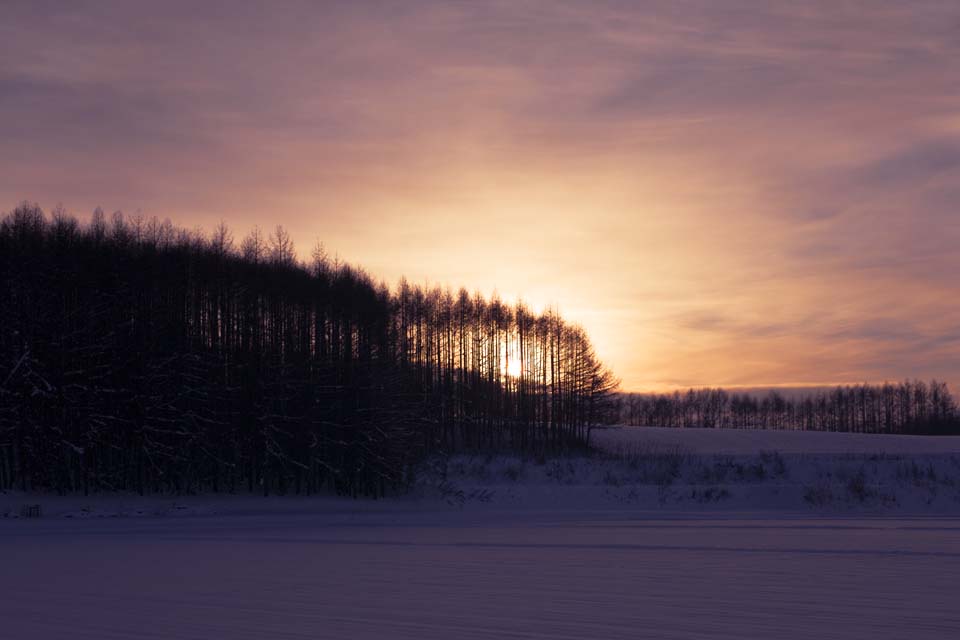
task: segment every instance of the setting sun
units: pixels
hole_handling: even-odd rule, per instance
[[[505,367],[505,371],[508,376],[512,378],[520,378],[523,372],[523,369],[521,361],[517,359],[514,359],[507,362]]]

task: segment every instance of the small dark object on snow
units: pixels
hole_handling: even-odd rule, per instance
[[[21,506],[20,516],[24,518],[39,518],[41,514],[40,504],[26,504]]]

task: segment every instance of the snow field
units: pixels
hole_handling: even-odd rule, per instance
[[[505,455],[462,455],[428,461],[411,493],[384,501],[359,501],[319,496],[64,496],[0,493],[0,554],[0,636],[6,640],[150,638],[206,639],[492,639],[763,638],[938,639],[958,637],[960,620],[954,592],[960,563],[960,457],[944,443],[924,450],[891,451],[886,435],[822,452],[826,439],[803,443],[782,432],[726,436],[699,430],[684,443],[644,430],[621,430],[596,437],[603,449],[589,455],[537,459]],[[20,505],[41,504],[42,518],[19,518]]]
[[[353,509],[342,501],[314,501],[312,512],[211,515],[182,518],[9,520],[1,523],[0,615],[5,640],[149,638],[218,639],[606,638],[951,638],[960,627],[953,591],[960,566],[960,522],[951,518],[812,517],[799,515],[706,513],[670,514],[627,507],[604,509],[474,509],[379,506]]]

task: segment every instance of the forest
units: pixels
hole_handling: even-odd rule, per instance
[[[918,434],[960,434],[958,406],[942,381],[846,386],[789,398],[773,390],[764,396],[709,388],[664,394],[617,394],[618,381],[599,359],[582,327],[567,323],[555,310],[534,313],[522,303],[509,304],[468,292],[400,283],[394,288],[375,281],[360,268],[331,258],[319,241],[306,261],[299,259],[288,232],[280,225],[267,235],[257,228],[238,241],[222,222],[211,234],[177,227],[168,220],[105,214],[98,208],[84,224],[59,207],[47,214],[36,205],[24,202],[0,219],[0,487],[88,493],[89,491],[314,493],[331,490],[344,495],[379,497],[409,484],[417,464],[430,455],[467,451],[512,451],[534,455],[585,448],[592,426],[603,423],[672,427],[759,428]]]
[[[99,209],[83,224],[60,207],[47,214],[26,201],[2,217],[0,236],[0,488],[62,491],[311,493],[331,490],[344,495],[377,497],[407,485],[417,463],[429,455],[454,451],[507,449],[536,455],[585,447],[591,425],[614,419],[616,379],[598,358],[585,332],[550,309],[542,313],[472,293],[400,283],[392,289],[358,268],[330,257],[319,242],[308,260],[299,260],[288,232],[279,225],[267,236],[257,227],[238,242],[223,222],[211,234],[177,227],[168,220],[105,214]]]
[[[918,434],[960,434],[960,416],[955,402],[945,383],[935,380],[928,383],[916,380],[892,384],[874,385],[864,384],[817,390],[789,398],[774,389],[764,395],[730,392],[723,389],[691,389],[684,393],[654,394],[623,394],[618,397],[619,417],[622,424],[665,427],[723,428],[756,428],[875,433]]]

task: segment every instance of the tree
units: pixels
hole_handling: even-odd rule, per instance
[[[272,261],[276,264],[286,266],[292,265],[295,260],[295,252],[294,245],[289,234],[282,225],[277,225],[273,233],[270,238],[270,253]]]
[[[0,409],[0,490],[16,485],[66,491],[213,491],[310,492],[329,489],[348,495],[378,495],[407,481],[410,467],[427,454],[464,448],[510,448],[535,452],[584,446],[594,423],[607,419],[613,377],[600,363],[583,329],[568,325],[553,309],[541,314],[476,295],[402,283],[393,293],[357,267],[331,260],[319,242],[310,265],[298,263],[289,234],[279,226],[267,243],[256,227],[234,252],[232,234],[222,221],[211,234],[181,229],[155,217],[130,223],[118,213],[108,228],[100,209],[85,227],[59,207],[48,220],[38,206],[25,202],[0,219]]]

